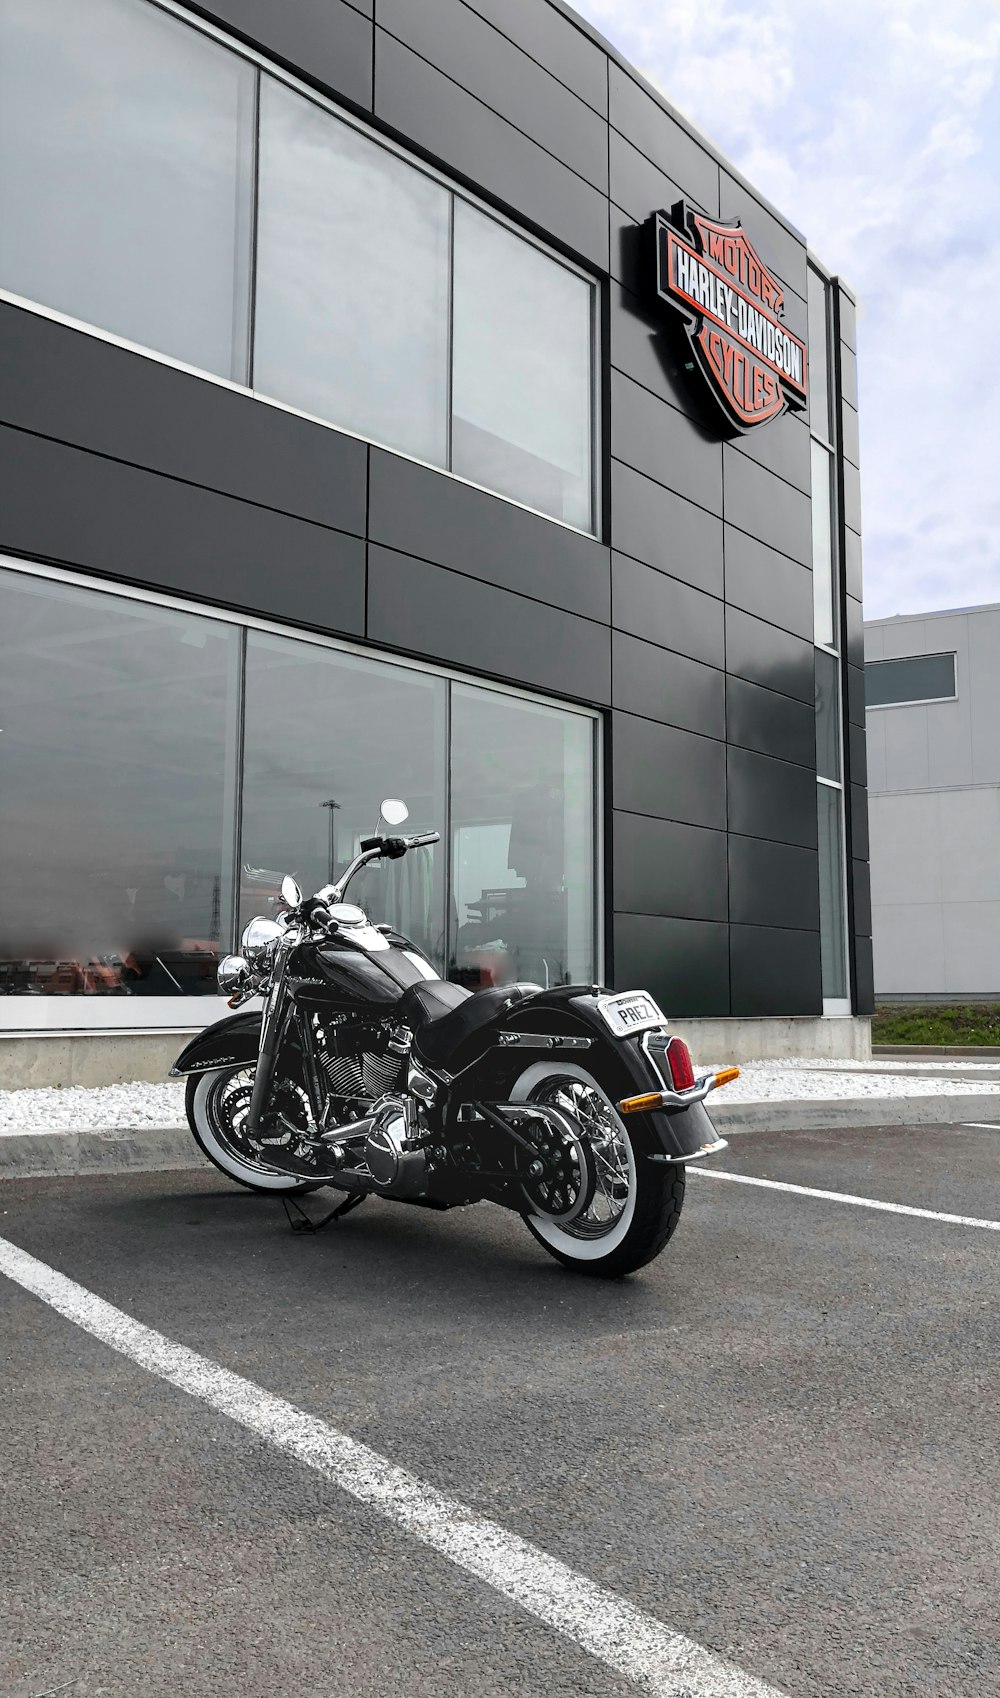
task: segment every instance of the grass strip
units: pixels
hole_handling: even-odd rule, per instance
[[[910,1045],[1000,1046],[1000,1004],[983,1003],[964,1005],[884,1004],[876,1009],[872,1022],[872,1040],[873,1044]]]

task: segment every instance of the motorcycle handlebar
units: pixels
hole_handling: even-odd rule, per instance
[[[302,915],[322,925],[322,913],[328,903],[342,903],[347,886],[356,872],[375,858],[399,859],[411,848],[427,846],[440,841],[440,833],[436,831],[407,837],[392,836],[388,837],[374,836],[360,840],[360,852],[337,883],[326,886],[302,906]]]
[[[407,850],[417,847],[430,845],[440,841],[440,832],[431,832],[407,837],[373,837],[361,839],[360,849],[363,854],[374,851],[387,854],[391,858],[395,858]]]

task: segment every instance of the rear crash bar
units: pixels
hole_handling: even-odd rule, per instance
[[[622,1115],[651,1111],[674,1113],[682,1112],[695,1103],[702,1102],[712,1090],[719,1088],[739,1077],[740,1069],[732,1067],[702,1076],[693,1087],[683,1091],[667,1090],[650,1092],[628,1097],[618,1102],[617,1110]]]

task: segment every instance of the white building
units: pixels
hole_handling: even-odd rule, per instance
[[[865,622],[865,653],[875,995],[955,1000],[1000,996],[1000,604]]]

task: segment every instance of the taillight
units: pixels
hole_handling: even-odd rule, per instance
[[[674,1091],[684,1091],[694,1087],[695,1077],[691,1055],[686,1042],[674,1036],[667,1047],[666,1055]]]

